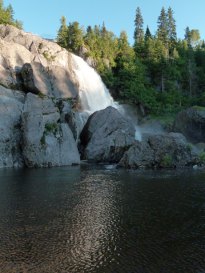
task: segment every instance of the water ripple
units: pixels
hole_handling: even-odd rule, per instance
[[[0,216],[0,273],[26,272],[37,273],[154,273],[205,273],[205,231],[205,174],[201,172],[180,173],[162,172],[133,172],[111,169],[87,167],[83,169],[77,168],[61,168],[46,170],[0,171],[0,193],[1,197]]]

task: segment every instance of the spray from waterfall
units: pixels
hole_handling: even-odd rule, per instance
[[[127,114],[124,108],[114,101],[108,90],[102,80],[99,74],[91,67],[81,58],[73,54],[72,55],[72,59],[74,70],[74,72],[79,84],[79,95],[81,103],[82,110],[81,117],[82,123],[86,124],[85,123],[89,115],[96,111],[102,110],[109,106],[116,108],[120,113],[127,117]],[[137,140],[141,140],[141,136],[139,128],[137,125],[137,120],[133,120],[132,118],[129,118],[134,125],[136,129],[135,137]]]

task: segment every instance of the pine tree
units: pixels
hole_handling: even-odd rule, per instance
[[[59,45],[65,48],[69,47],[68,46],[68,28],[66,24],[66,18],[63,16],[62,15],[60,22],[61,20],[61,25],[58,32],[57,37],[57,41]]]
[[[18,21],[19,20],[14,20],[14,11],[11,5],[7,5],[9,6],[6,8],[4,6],[3,0],[0,0],[0,24],[7,24],[15,26],[20,29],[22,29],[22,22]]]
[[[148,41],[148,39],[152,38],[152,35],[148,26],[147,26],[145,34],[145,41]]]
[[[168,31],[168,37],[171,48],[173,49],[173,48],[176,43],[177,38],[176,29],[176,22],[173,16],[173,11],[170,6],[168,9],[167,15]]]
[[[80,28],[79,23],[76,21],[72,23],[69,23],[68,29],[67,44],[67,49],[77,54],[79,53],[82,46],[84,45],[83,32],[82,28]]]
[[[187,26],[185,30],[185,36],[184,34],[185,40],[186,41],[189,48],[191,47],[191,32],[188,26]]]
[[[164,7],[162,7],[160,15],[158,18],[158,26],[157,35],[158,39],[162,41],[162,42],[167,48],[168,44],[168,34],[169,36],[168,24],[167,15]]]
[[[140,8],[138,7],[137,6],[136,12],[135,23],[134,40],[134,45],[135,47],[139,44],[143,42],[144,38],[144,36],[143,23],[144,23]]]
[[[129,58],[134,58],[134,53],[133,48],[129,45],[127,33],[124,31],[123,30],[120,34],[120,36],[118,40],[118,51],[117,56],[118,60],[120,55],[120,58],[125,60],[125,59],[127,60]]]

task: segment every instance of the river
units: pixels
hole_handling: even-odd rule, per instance
[[[8,169],[0,170],[0,273],[22,273],[26,272],[37,273],[155,273],[192,273],[205,273],[205,171],[186,170],[182,171],[130,171],[112,169],[112,166],[102,166],[87,165],[83,166],[44,169],[24,169],[20,170]]]

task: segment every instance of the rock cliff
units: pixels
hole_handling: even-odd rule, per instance
[[[78,103],[79,91],[82,95],[82,85],[86,86],[87,78],[91,79],[85,89],[92,94],[97,92],[99,105],[102,106],[101,97],[98,89],[93,88],[92,81],[94,77],[90,76],[82,60],[63,49],[55,43],[7,25],[0,25],[0,167],[47,167],[80,164],[79,146],[82,158],[90,161],[119,163],[119,165],[128,168],[146,168],[181,167],[195,164],[195,156],[191,151],[190,146],[182,134],[163,134],[148,135],[140,142],[135,140],[135,129],[131,121],[122,116],[115,108],[111,107],[92,113],[83,129],[83,124],[87,121],[78,111]],[[204,113],[192,109],[180,114],[176,120],[175,129],[185,134],[190,140],[193,135],[198,142],[204,140]],[[80,65],[84,66],[82,80],[76,72]],[[94,98],[91,103],[97,103]]]
[[[0,83],[9,88],[15,88],[26,92],[39,93],[58,98],[74,98],[78,96],[78,84],[73,70],[75,65],[73,62],[72,54],[59,46],[55,43],[41,38],[30,33],[27,33],[12,26],[8,25],[0,25],[0,53],[1,51],[0,60]]]
[[[75,65],[73,61],[72,54],[63,49],[54,42],[48,41],[30,33],[27,33],[12,26],[6,25],[0,25],[0,155],[0,167],[43,167],[79,164],[80,160],[77,144],[81,124],[80,123],[78,113],[72,110],[72,99],[78,98],[78,82],[76,79],[74,71]]]
[[[56,100],[46,97],[42,98],[31,93],[25,94],[19,91],[7,89],[1,86],[0,87],[0,167],[21,167],[25,166],[30,167],[46,167],[78,164],[81,163],[76,141],[65,117],[73,114],[68,101]],[[65,104],[63,108],[60,107],[62,103]],[[68,107],[64,107],[66,103]]]
[[[21,114],[23,109],[24,101],[25,97],[23,93],[15,90],[10,90],[0,86],[0,167],[20,167],[24,165],[24,162],[21,151],[21,144],[20,146],[22,136],[21,129]]]
[[[22,130],[23,134],[22,145],[23,157],[25,161],[26,166],[31,167],[45,167],[69,165],[75,164],[79,164],[80,160],[78,151],[77,146],[70,128],[69,127],[65,120],[60,120],[60,112],[58,108],[55,104],[50,98],[46,98],[42,99],[35,95],[28,93],[26,99],[22,115]]]

